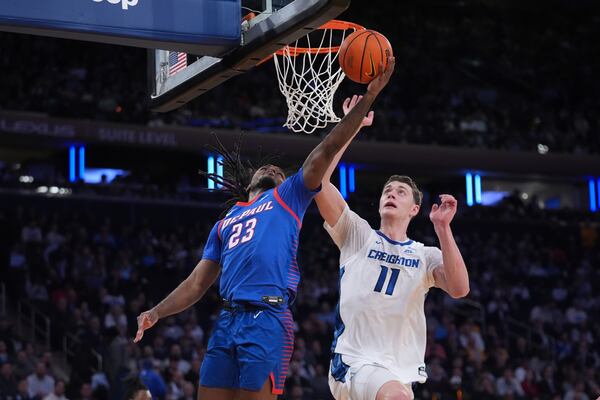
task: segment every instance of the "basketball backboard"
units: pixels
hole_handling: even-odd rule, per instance
[[[239,45],[223,56],[195,55],[187,55],[165,50],[149,50],[148,63],[150,94],[150,108],[159,112],[167,112],[178,108],[195,98],[235,76],[244,73],[281,48],[300,38],[341,14],[350,4],[350,0],[254,0],[252,7],[244,7],[244,13],[257,10],[256,17],[242,24],[241,17],[239,22],[242,29],[241,40]],[[192,62],[183,68],[187,61]]]
[[[155,0],[55,0],[50,1],[28,0],[1,0],[0,5],[0,31],[5,31],[130,46],[150,48],[163,48],[197,54],[206,54],[219,57],[240,46],[241,31],[239,21],[241,17],[241,0],[179,0],[175,1]]]

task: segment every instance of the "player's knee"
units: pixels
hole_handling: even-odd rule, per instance
[[[388,382],[383,385],[376,395],[376,400],[410,400],[413,398],[411,393],[407,390],[405,386],[398,382]]]

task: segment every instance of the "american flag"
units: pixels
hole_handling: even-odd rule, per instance
[[[169,76],[172,76],[187,66],[187,53],[181,52],[169,52]]]

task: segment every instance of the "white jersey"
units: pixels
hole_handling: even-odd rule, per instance
[[[355,364],[359,360],[365,364],[381,365],[394,374],[402,383],[423,382],[427,379],[424,361],[427,334],[424,308],[425,296],[434,283],[432,271],[443,263],[440,249],[410,240],[401,243],[390,239],[382,233],[371,228],[368,222],[346,207],[335,226],[331,227],[325,222],[326,229],[340,250],[340,299],[333,343],[334,357],[332,364],[332,375],[337,368],[341,377],[349,359]]]

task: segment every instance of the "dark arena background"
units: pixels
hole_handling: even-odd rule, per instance
[[[389,38],[397,60],[395,75],[374,104],[375,124],[363,130],[344,156],[333,180],[354,210],[377,226],[377,202],[388,175],[410,174],[424,192],[423,207],[409,229],[409,237],[430,245],[439,245],[427,213],[440,193],[452,193],[458,200],[458,212],[451,226],[470,272],[470,294],[456,301],[437,288],[430,291],[425,304],[427,320],[427,383],[414,386],[415,399],[498,399],[591,400],[600,397],[600,69],[600,3],[593,1],[412,0],[355,2],[339,17],[379,31]],[[288,107],[279,90],[272,61],[232,78],[172,112],[150,111],[147,49],[7,32],[0,35],[0,399],[123,399],[134,377],[144,375],[154,399],[196,399],[200,368],[213,323],[222,305],[215,285],[192,309],[160,321],[135,345],[136,315],[156,304],[189,274],[201,257],[208,233],[225,209],[226,195],[198,170],[224,174],[214,147],[218,138],[229,149],[242,138],[242,153],[252,160],[275,153],[278,164],[293,172],[333,125],[309,135],[291,133],[283,126]],[[331,399],[327,380],[338,290],[338,251],[324,229],[314,204],[305,216],[298,256],[302,278],[292,311],[296,322],[294,349],[282,399],[307,400]],[[366,88],[345,80],[333,100],[338,116],[344,98]]]

